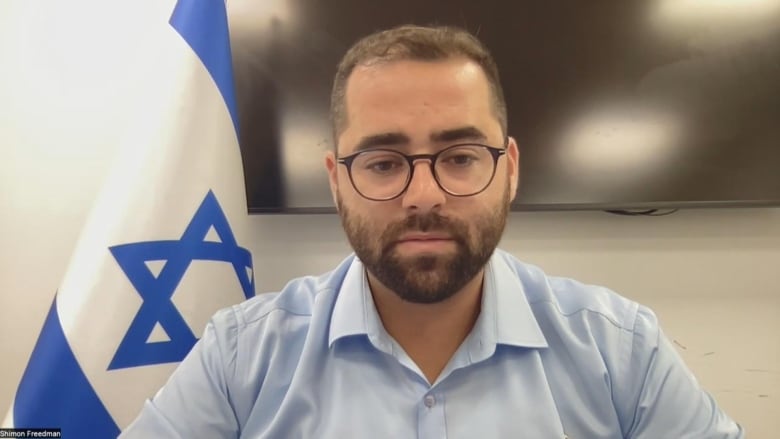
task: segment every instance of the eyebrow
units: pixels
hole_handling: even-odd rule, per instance
[[[437,143],[450,143],[460,141],[478,141],[483,142],[487,140],[487,136],[480,130],[472,125],[462,127],[434,132],[429,137],[432,142]],[[364,137],[359,141],[354,150],[356,152],[379,147],[394,147],[405,146],[411,143],[410,137],[402,133],[396,132],[388,132]]]
[[[462,141],[478,141],[483,142],[487,140],[487,136],[479,129],[473,126],[466,126],[453,129],[445,130],[433,133],[430,136],[430,140],[434,142],[439,143]]]
[[[377,147],[398,146],[403,146],[411,143],[411,139],[405,134],[394,132],[388,132],[364,137],[359,141],[353,152],[357,152]]]

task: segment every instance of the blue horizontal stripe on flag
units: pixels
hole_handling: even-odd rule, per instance
[[[31,428],[40,427],[61,428],[63,438],[81,437],[88,438],[115,438],[120,434],[120,430],[96,393],[77,361],[62,329],[57,310],[57,300],[56,295],[18,388],[15,399],[13,419],[16,428]]]

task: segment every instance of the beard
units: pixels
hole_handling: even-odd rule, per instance
[[[506,224],[510,199],[508,184],[499,206],[480,214],[471,222],[474,232],[472,233],[468,222],[458,219],[445,217],[436,212],[411,215],[402,220],[386,225],[374,225],[370,219],[357,215],[343,204],[341,198],[337,198],[339,212],[346,235],[356,254],[368,271],[380,282],[403,300],[414,303],[429,304],[444,301],[459,291],[482,270],[499,243]],[[440,254],[424,253],[410,257],[401,257],[395,248],[401,235],[411,232],[427,232],[446,233],[457,247],[452,254]]]

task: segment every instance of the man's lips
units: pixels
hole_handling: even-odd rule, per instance
[[[425,233],[419,232],[408,233],[402,234],[399,239],[395,241],[393,246],[403,251],[422,252],[438,252],[449,248],[453,245],[455,241],[451,235],[444,233],[429,232]]]
[[[439,241],[451,241],[452,239],[451,235],[443,233],[408,233],[401,236],[397,241],[398,243],[405,242],[419,242],[432,241],[430,242]]]

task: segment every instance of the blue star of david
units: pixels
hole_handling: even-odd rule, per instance
[[[194,345],[197,339],[174,304],[171,299],[191,262],[195,260],[218,261],[231,263],[246,298],[254,297],[254,282],[247,270],[252,268],[251,253],[246,249],[238,246],[226,217],[212,191],[209,191],[179,240],[153,241],[119,245],[108,248],[143,300],[142,304],[109,365],[108,370],[181,361]],[[147,342],[157,322],[168,335],[169,341]],[[165,260],[166,262],[159,275],[155,276],[145,262]],[[221,242],[204,241],[211,227],[215,230]]]

